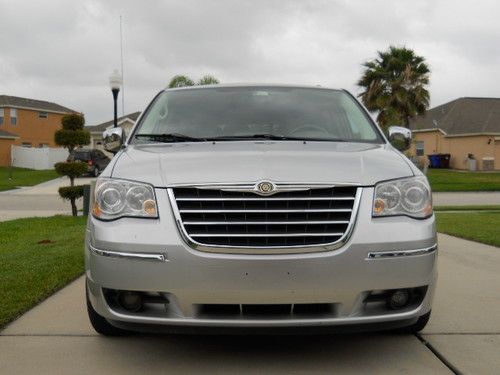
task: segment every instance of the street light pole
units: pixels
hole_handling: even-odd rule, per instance
[[[117,101],[118,95],[120,90],[118,89],[112,89],[113,98],[114,102],[114,126],[116,129],[117,125]]]
[[[111,90],[113,95],[114,105],[114,125],[115,129],[118,125],[117,120],[117,100],[121,85],[122,81],[122,79],[120,74],[116,68],[110,76],[109,81],[109,82]]]

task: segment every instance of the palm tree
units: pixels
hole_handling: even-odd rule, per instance
[[[426,87],[429,83],[430,70],[423,57],[416,55],[413,50],[403,47],[401,48],[390,46],[388,51],[378,51],[378,57],[363,64],[365,68],[362,76],[357,84],[364,90],[359,96],[369,111],[378,112],[377,121],[383,128],[395,124],[402,124],[408,128],[410,118],[425,112],[429,105],[430,95]]]
[[[169,88],[173,88],[189,86],[194,86],[194,81],[187,76],[183,75],[175,75],[170,81],[168,86]]]
[[[200,85],[209,85],[218,84],[220,83],[218,79],[215,77],[211,75],[205,75],[199,80],[197,84]]]

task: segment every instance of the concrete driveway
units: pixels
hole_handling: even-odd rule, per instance
[[[452,205],[500,205],[500,192],[434,192],[433,195],[433,203],[435,206]]]
[[[449,374],[455,371],[472,374],[494,374],[500,367],[500,279],[500,249],[440,234],[439,280],[431,322],[420,337],[385,333],[313,336],[148,336],[142,335],[120,338],[99,337],[92,329],[87,319],[84,300],[84,279],[80,278],[17,320],[0,333],[0,373],[41,374],[68,373],[76,374],[147,373],[285,373],[408,374]]]
[[[35,186],[0,192],[0,221],[12,220],[13,219],[29,217],[43,217],[57,215],[70,215],[71,211],[70,204],[61,199],[58,193],[59,187],[69,185],[69,179],[66,177],[61,177]],[[95,178],[77,178],[74,183],[78,185],[88,184]],[[81,198],[77,203],[77,207],[81,209],[83,204]]]

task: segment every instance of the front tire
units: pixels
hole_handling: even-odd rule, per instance
[[[103,317],[98,314],[94,309],[89,299],[87,285],[86,287],[86,298],[87,308],[89,319],[95,331],[100,334],[106,336],[122,336],[127,334],[128,332],[113,326]]]
[[[92,176],[94,177],[98,177],[100,173],[99,168],[96,166],[95,166],[92,171]]]

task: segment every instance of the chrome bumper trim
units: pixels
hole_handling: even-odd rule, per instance
[[[397,257],[414,256],[427,254],[437,250],[437,244],[434,244],[433,246],[425,248],[410,250],[381,251],[373,252],[368,253],[367,259],[372,260],[370,259],[391,258]]]
[[[131,252],[111,251],[98,249],[89,244],[89,249],[95,254],[101,256],[115,258],[121,258],[137,260],[157,261],[164,262],[168,261],[167,254],[165,253],[151,253]]]

